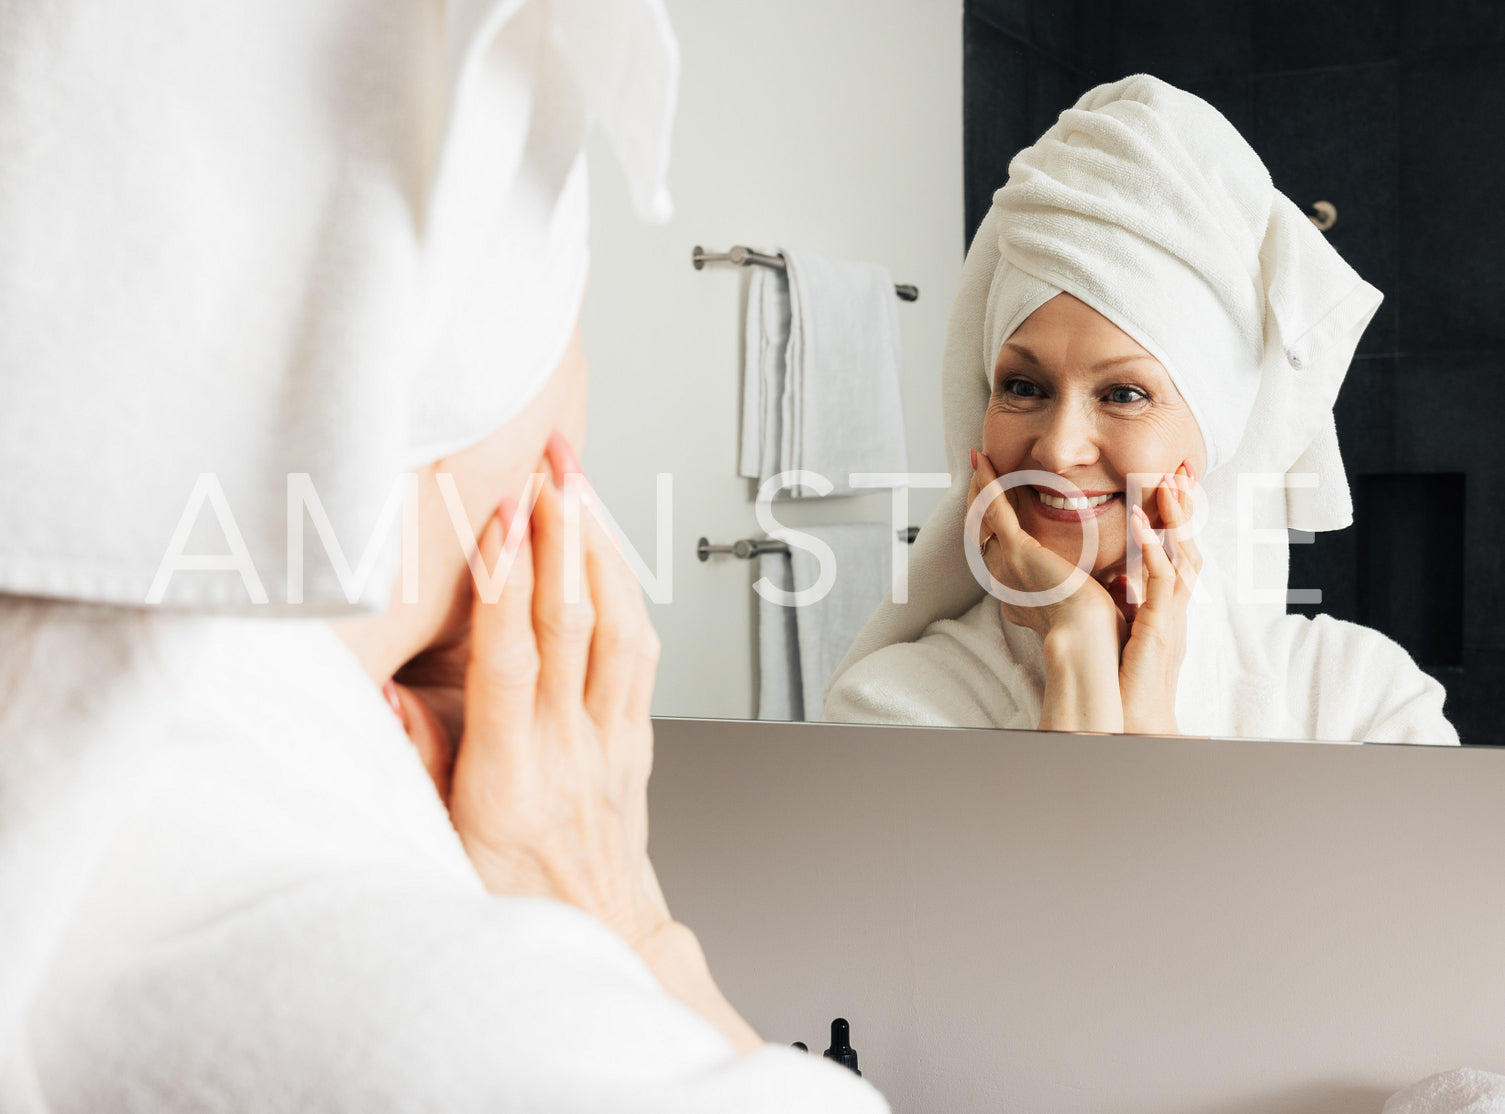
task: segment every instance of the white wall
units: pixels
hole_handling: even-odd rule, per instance
[[[830,1018],[847,1016],[865,1074],[903,1114],[1375,1114],[1389,1094],[1432,1073],[1462,1066],[1505,1072],[1505,750],[1229,742],[848,726],[659,721],[651,795],[652,853],[673,913],[698,933],[721,988],[766,1040],[825,1048]]]
[[[961,0],[668,0],[684,61],[670,182],[677,214],[666,226],[642,226],[632,214],[619,171],[602,144],[592,150],[592,280],[583,318],[592,371],[591,429],[583,459],[598,492],[633,544],[654,564],[654,475],[673,473],[673,603],[655,607],[653,618],[665,646],[653,708],[660,715],[742,717],[755,715],[755,577],[751,563],[720,557],[702,565],[693,554],[698,536],[723,543],[760,534],[753,514],[753,484],[737,475],[745,271],[725,265],[694,271],[691,247],[786,246],[887,265],[897,281],[917,284],[921,300],[899,307],[905,353],[905,400],[912,471],[944,471],[938,373],[945,324],[964,256],[961,120]],[[885,493],[778,508],[788,524],[889,520],[889,495]],[[938,493],[913,491],[911,521],[922,524]]]

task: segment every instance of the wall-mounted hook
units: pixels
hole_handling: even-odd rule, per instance
[[[1315,215],[1309,214],[1309,218],[1319,230],[1325,232],[1329,230],[1335,225],[1337,217],[1336,207],[1328,201],[1320,200],[1311,205]]]

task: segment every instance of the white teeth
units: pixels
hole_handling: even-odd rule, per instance
[[[1038,497],[1045,505],[1055,509],[1080,511],[1099,506],[1114,498],[1112,493],[1091,497],[1082,497],[1078,498],[1056,496],[1036,491]]]

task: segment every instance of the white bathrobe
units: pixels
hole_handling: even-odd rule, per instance
[[[165,714],[169,731],[134,747],[109,824],[69,825],[74,843],[98,843],[73,902],[45,947],[0,953],[0,986],[34,985],[18,1027],[0,1046],[0,1110],[7,1114],[206,1111],[498,1112],[878,1112],[887,1107],[869,1084],[822,1058],[772,1046],[741,1059],[714,1028],[667,994],[622,939],[576,909],[549,900],[496,898],[484,892],[415,753],[359,663],[325,623],[224,618],[201,620],[203,640],[166,680],[152,708],[134,708],[132,718]],[[56,872],[70,873],[69,855],[42,854],[31,913],[46,912]],[[27,850],[10,841],[0,862],[0,883],[16,880]],[[33,810],[32,850],[48,840],[44,810]],[[24,750],[20,740],[3,738],[9,754]],[[4,907],[9,932],[19,909]]]
[[[0,603],[0,1114],[205,1111],[688,1112],[883,1110],[873,1089],[832,1064],[773,1047],[741,1060],[715,1029],[665,993],[626,945],[583,914],[547,900],[499,900],[484,893],[423,770],[375,687],[318,616],[384,608],[399,566],[393,487],[405,472],[480,441],[520,412],[557,365],[575,327],[587,270],[585,133],[597,121],[617,152],[641,214],[663,218],[678,55],[661,0],[163,0],[145,7],[80,0],[0,0]],[[170,549],[188,557],[168,583],[158,581]],[[66,601],[36,610],[21,595]],[[179,613],[249,612],[240,620]]]
[[[1295,615],[1251,621],[1230,608],[1224,626],[1210,621],[1191,624],[1177,692],[1176,719],[1183,734],[1215,737],[1458,744],[1458,734],[1443,714],[1444,689],[1418,668],[1402,647],[1374,630],[1323,615],[1312,620]],[[997,601],[986,596],[957,619],[936,620],[917,641],[891,644],[853,664],[828,694],[824,715],[831,721],[983,728],[1036,729],[1040,720],[1045,679],[1041,639],[1034,631],[1003,620]]]

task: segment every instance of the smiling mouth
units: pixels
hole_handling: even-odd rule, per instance
[[[1038,488],[1032,488],[1039,502],[1045,506],[1056,510],[1079,511],[1094,509],[1122,496],[1122,492],[1110,492],[1080,497],[1061,496],[1043,491]]]

